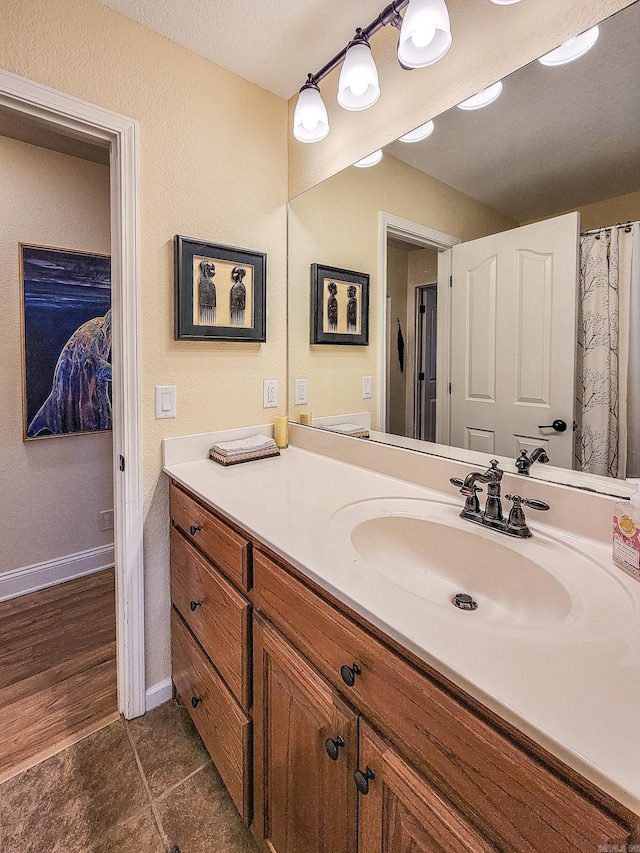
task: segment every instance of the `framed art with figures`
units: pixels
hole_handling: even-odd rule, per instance
[[[203,241],[177,235],[175,239],[175,340],[203,340],[264,342],[266,338],[266,254],[258,252]]]
[[[370,278],[368,274],[319,264],[311,264],[311,344],[355,345],[366,346],[369,342],[369,282]]]

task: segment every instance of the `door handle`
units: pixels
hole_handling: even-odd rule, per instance
[[[552,424],[548,425],[538,425],[538,429],[552,429],[558,432],[562,432],[566,431],[567,427],[566,421],[559,419],[555,419]]]

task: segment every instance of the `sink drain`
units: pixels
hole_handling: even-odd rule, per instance
[[[476,610],[478,606],[477,602],[469,595],[464,593],[456,593],[451,600],[454,605],[459,609],[471,611]]]

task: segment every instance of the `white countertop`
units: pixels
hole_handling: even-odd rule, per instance
[[[371,572],[341,540],[336,514],[353,504],[382,498],[437,501],[452,513],[462,507],[462,496],[445,494],[291,446],[280,457],[225,468],[207,459],[166,465],[166,473],[251,534],[315,582],[482,703],[640,816],[640,584],[612,565],[610,547],[597,541],[559,532],[528,517],[534,535],[558,537],[597,564],[596,570],[608,573],[620,590],[620,618],[597,639],[574,634],[569,627],[536,630],[497,625],[477,639],[465,613],[456,611],[441,618],[432,604]],[[516,545],[525,554],[529,539]],[[480,534],[510,538],[481,530]]]

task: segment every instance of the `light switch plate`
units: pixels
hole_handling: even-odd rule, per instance
[[[156,419],[172,418],[176,418],[176,406],[177,390],[175,385],[173,386],[155,386],[155,415]]]
[[[308,402],[308,383],[307,379],[294,379],[294,405],[306,405]]]
[[[263,385],[263,408],[278,407],[278,380],[264,380]]]
[[[363,376],[362,381],[362,399],[368,399],[372,398],[372,376]]]

